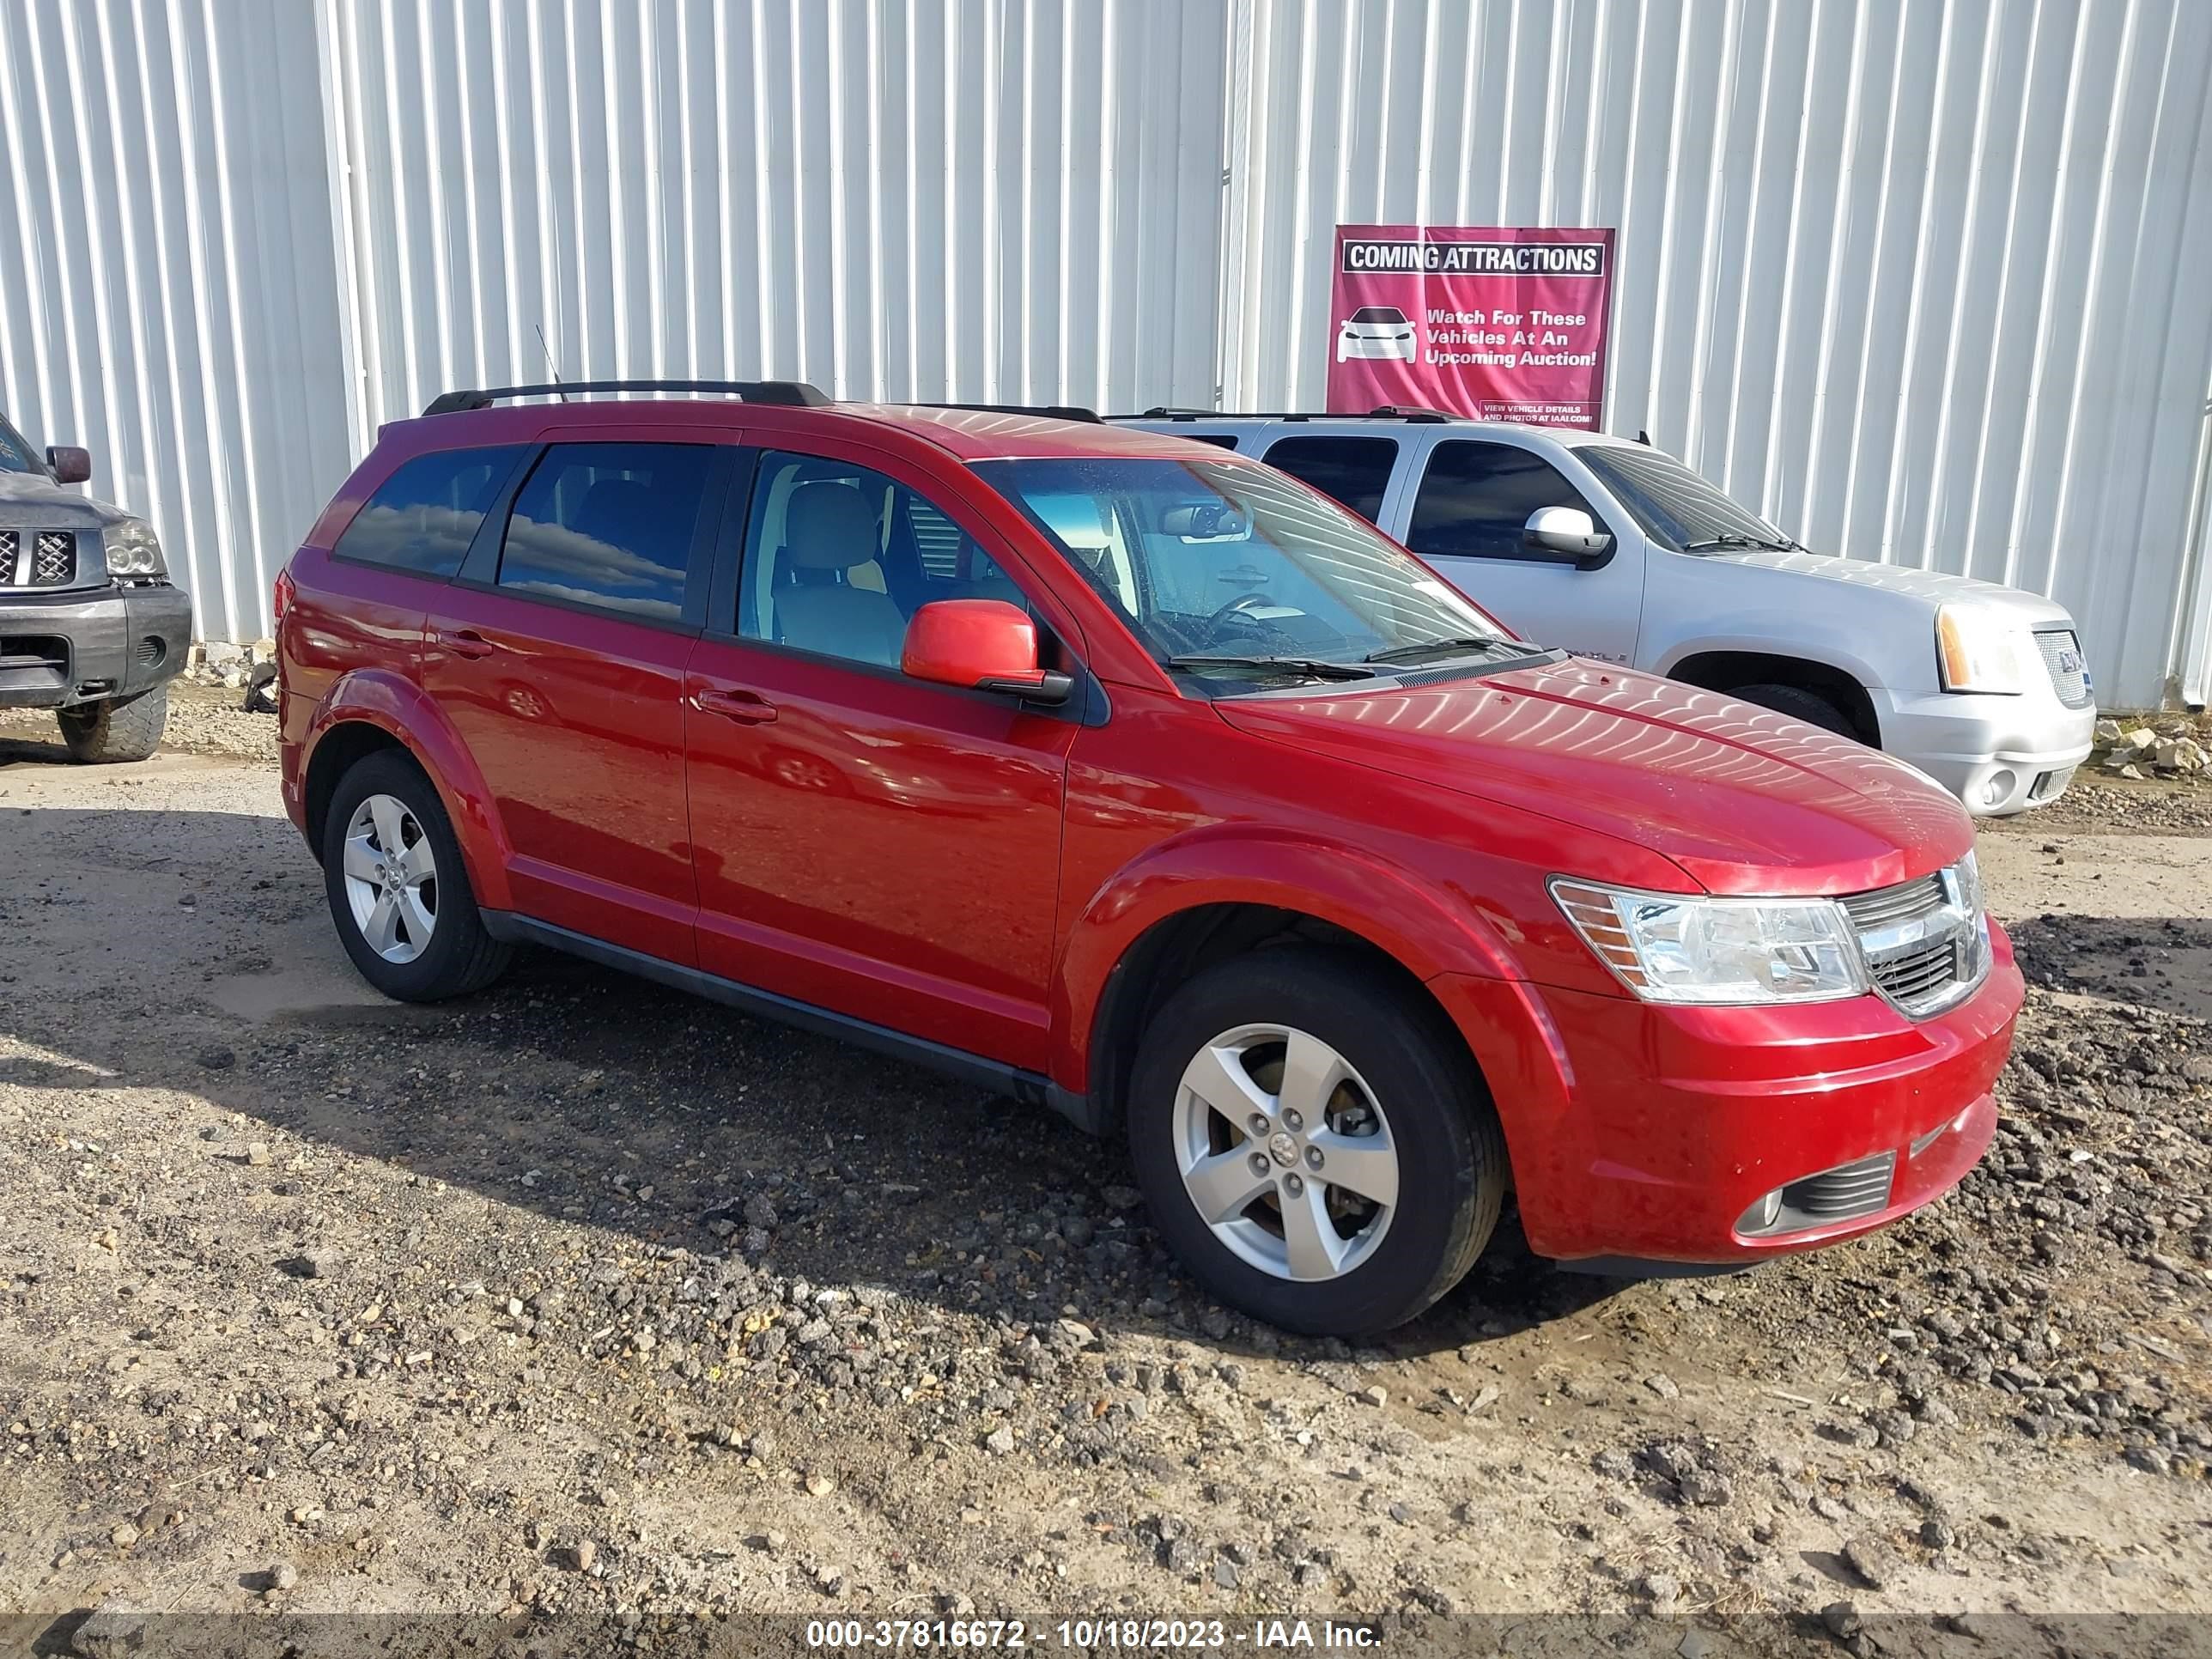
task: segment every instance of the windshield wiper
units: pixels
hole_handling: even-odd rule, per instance
[[[1288,656],[1258,656],[1200,654],[1185,654],[1169,658],[1166,665],[1172,669],[1196,670],[1216,667],[1255,669],[1326,680],[1352,680],[1375,677],[1373,670],[1360,664]]]
[[[1798,544],[1728,533],[1686,543],[1681,550],[1687,554],[1710,550],[1731,550],[1737,549],[1784,551],[1800,550]]]
[[[1370,653],[1362,659],[1368,664],[1411,664],[1428,659],[1454,656],[1476,651],[1510,650],[1516,653],[1528,648],[1521,642],[1494,636],[1463,636],[1413,643]]]

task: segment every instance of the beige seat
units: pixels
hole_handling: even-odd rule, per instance
[[[851,586],[851,573],[876,562],[880,550],[877,516],[860,490],[837,481],[817,481],[800,485],[790,493],[773,598],[775,637],[796,648],[896,668],[901,660],[905,617],[886,592]]]

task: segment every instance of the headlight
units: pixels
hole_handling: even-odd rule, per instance
[[[1677,1004],[1760,1004],[1838,1000],[1864,994],[1869,988],[1852,926],[1840,905],[1831,900],[1713,897],[1661,895],[1556,878],[1549,885],[1556,902],[1593,951],[1640,999]]]
[[[111,576],[158,576],[165,574],[165,564],[159,542],[151,526],[142,519],[126,519],[103,529],[103,540],[107,571]]]
[[[2018,695],[2026,690],[2022,656],[2027,631],[1998,612],[1974,605],[1947,605],[1939,608],[1936,630],[1941,683],[1944,691]]]

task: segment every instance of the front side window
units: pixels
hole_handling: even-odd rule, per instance
[[[457,572],[477,530],[523,452],[517,447],[453,449],[421,455],[404,463],[374,492],[334,544],[333,556],[439,578],[450,578]]]
[[[1484,441],[1456,441],[1438,443],[1432,451],[1413,506],[1406,544],[1422,556],[1523,560],[1546,556],[1528,550],[1522,538],[1528,517],[1544,507],[1565,507],[1587,512],[1601,529],[1603,521],[1577,489],[1544,457],[1515,446]]]
[[[665,623],[681,621],[688,573],[714,450],[707,445],[612,442],[550,446],[516,496],[502,547],[496,580],[499,587]]]
[[[1048,537],[1073,568],[1117,611],[1155,659],[1214,691],[1286,678],[1352,680],[1384,672],[1370,665],[1450,658],[1523,659],[1533,652],[1364,520],[1264,467],[1241,461],[1078,458],[985,462],[975,468]]]
[[[1678,553],[1748,547],[1790,551],[1798,544],[1774,526],[1732,500],[1704,477],[1671,457],[1646,447],[1589,444],[1577,449],[1577,458],[1603,482],[1650,538]]]
[[[1266,462],[1321,491],[1371,522],[1379,520],[1382,499],[1398,457],[1398,441],[1392,438],[1305,436],[1280,439],[1264,453]]]
[[[45,477],[46,471],[42,459],[35,453],[27,441],[4,419],[0,419],[0,473],[21,473]]]
[[[773,453],[763,457],[753,492],[744,582],[738,621],[740,635],[877,667],[898,667],[908,621],[922,605],[941,599],[995,599],[1028,608],[1025,596],[971,534],[927,498],[881,472],[848,462],[794,453]]]

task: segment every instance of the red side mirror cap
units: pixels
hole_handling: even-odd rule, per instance
[[[1073,691],[1072,677],[1041,667],[1035,623],[1019,606],[998,599],[947,599],[924,604],[909,620],[903,642],[901,667],[911,678],[935,683],[1016,696],[1029,702],[1063,702]]]

